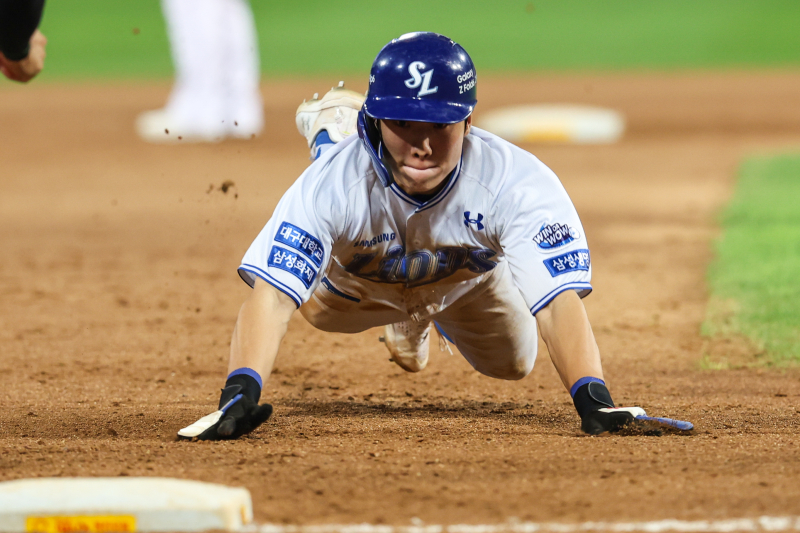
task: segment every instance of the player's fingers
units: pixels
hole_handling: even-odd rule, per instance
[[[178,436],[182,438],[186,438],[190,439],[195,437],[200,438],[204,435],[211,433],[223,414],[222,412],[218,410],[201,418],[192,424],[178,431]]]
[[[15,81],[22,81],[16,74],[14,70],[5,65],[0,65],[0,71],[4,76],[10,80]]]
[[[237,421],[234,416],[228,415],[223,418],[217,427],[216,431],[220,436],[225,437],[229,437],[233,435],[236,430],[237,425]]]
[[[634,415],[627,411],[614,409],[604,409],[589,413],[582,421],[581,429],[586,433],[590,435],[597,435],[606,432],[616,432],[621,430],[635,422]]]
[[[252,425],[252,430],[259,426],[265,422],[270,418],[273,411],[272,405],[268,404],[264,404],[256,407],[253,411],[251,415]]]
[[[606,423],[609,432],[617,432],[634,423],[636,419],[631,414],[622,412],[608,413],[608,420]]]

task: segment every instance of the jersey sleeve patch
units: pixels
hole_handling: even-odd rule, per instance
[[[540,249],[545,252],[555,252],[558,248],[566,245],[580,238],[580,233],[577,229],[565,224],[556,223],[549,224],[543,224],[538,233],[534,235],[533,240]]]
[[[275,240],[299,251],[309,258],[314,265],[320,267],[324,257],[324,249],[320,240],[302,229],[289,223],[284,221],[281,224],[275,236]]]
[[[571,272],[578,271],[588,271],[590,267],[590,254],[588,249],[578,249],[547,259],[542,262],[546,266],[552,277],[554,277]]]
[[[317,271],[310,265],[306,259],[291,251],[278,246],[273,246],[270,252],[270,256],[268,262],[268,266],[278,268],[286,271],[297,277],[303,284],[308,289],[317,275]]]

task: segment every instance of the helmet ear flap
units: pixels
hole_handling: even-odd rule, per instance
[[[380,119],[376,118],[372,118],[372,132],[376,141],[376,144],[382,141],[382,132],[380,126]]]
[[[393,181],[391,174],[379,156],[378,151],[381,140],[379,121],[369,116],[363,110],[359,112],[357,124],[359,137],[370,158],[371,159],[380,181],[384,187],[390,186]]]
[[[364,122],[366,134],[368,139],[375,149],[376,150],[382,141],[382,137],[380,125],[380,119],[375,118],[365,114],[365,118]]]

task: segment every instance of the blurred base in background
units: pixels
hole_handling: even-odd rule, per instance
[[[625,122],[622,114],[611,109],[565,104],[548,104],[544,105],[526,105],[506,107],[493,110],[481,116],[480,121],[475,124],[512,142],[547,142],[585,144],[603,144],[617,142],[621,137],[625,128]]]

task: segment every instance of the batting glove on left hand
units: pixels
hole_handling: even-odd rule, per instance
[[[193,424],[179,431],[178,436],[184,438],[196,438],[200,440],[222,440],[235,439],[252,431],[269,419],[273,411],[272,405],[268,404],[258,405],[256,396],[254,401],[252,392],[248,391],[246,383],[230,383],[237,378],[231,378],[222,391],[218,410],[200,419]]]

